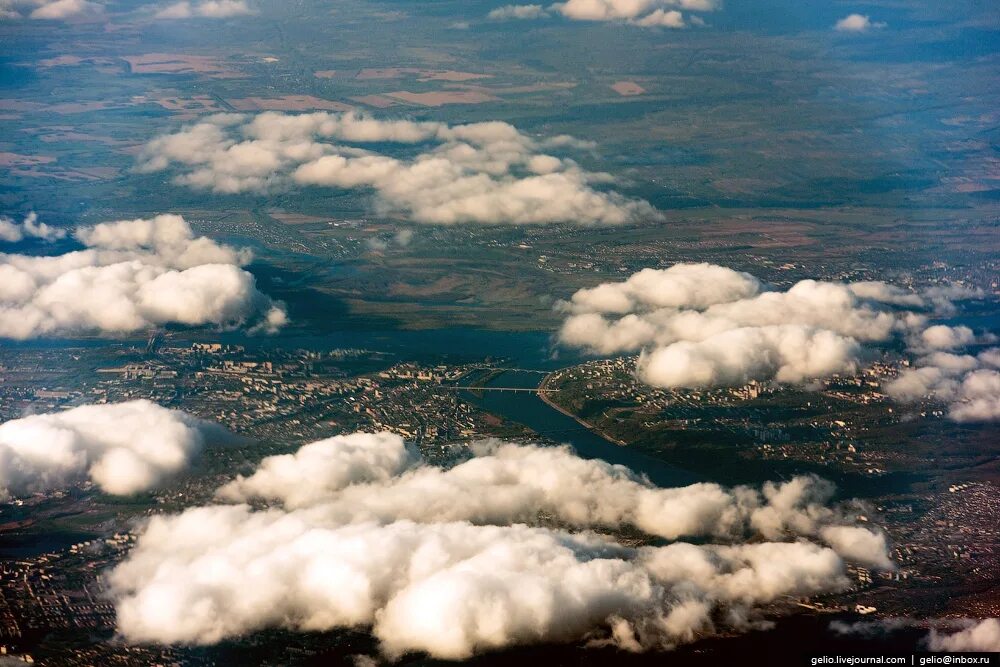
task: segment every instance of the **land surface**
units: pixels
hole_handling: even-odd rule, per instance
[[[659,393],[634,381],[631,359],[582,359],[551,341],[564,316],[556,306],[578,289],[679,262],[710,262],[750,272],[780,288],[802,279],[885,281],[916,288],[955,283],[983,290],[984,300],[960,315],[996,333],[1000,267],[1000,98],[995,7],[971,0],[872,5],[888,27],[873,34],[846,35],[831,29],[846,8],[820,0],[725,3],[704,29],[654,30],[598,22],[485,20],[496,1],[260,1],[252,18],[156,22],[143,0],[116,0],[100,18],[62,23],[0,20],[0,214],[20,219],[30,211],[59,228],[169,213],[183,214],[198,234],[252,249],[258,287],[287,305],[291,324],[273,339],[210,330],[147,332],[133,338],[0,342],[0,421],[88,402],[146,397],[222,423],[245,440],[231,448],[207,452],[201,467],[155,493],[117,500],[86,486],[26,498],[0,507],[0,643],[53,664],[338,664],[378,649],[361,630],[325,633],[261,632],[211,648],[127,646],[114,639],[114,610],[100,594],[99,574],[126,555],[142,518],[210,499],[216,486],[270,454],[290,452],[306,441],[356,429],[394,428],[443,465],[464,455],[469,441],[489,436],[554,442],[444,386],[470,373],[493,374],[530,356],[550,374],[544,400],[615,442],[724,483],[757,483],[801,473],[820,473],[870,505],[871,519],[890,532],[901,577],[852,570],[853,589],[844,595],[779,605],[777,630],[701,641],[671,654],[629,655],[609,649],[546,646],[487,654],[477,664],[736,663],[752,652],[792,664],[816,645],[865,650],[828,632],[831,619],[855,621],[854,604],[876,605],[876,617],[998,616],[1000,456],[994,426],[950,424],[933,402],[894,412],[880,390],[900,352],[887,348],[861,373],[809,391],[774,386]],[[616,226],[582,226],[573,220],[543,225],[430,225],[379,213],[369,190],[312,188],[233,194],[193,190],[174,182],[175,172],[140,173],[135,158],[150,140],[212,115],[348,110],[390,118],[457,124],[501,120],[536,138],[569,134],[594,145],[573,156],[588,171],[611,174],[604,187],[651,203],[660,214]],[[48,245],[28,240],[3,250],[44,255],[77,247],[67,239]],[[910,651],[927,629],[917,627],[899,645]],[[407,656],[404,664],[432,664],[422,656]]]

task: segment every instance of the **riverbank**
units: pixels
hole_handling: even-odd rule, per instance
[[[548,398],[546,394],[547,385],[554,372],[545,375],[542,381],[538,386],[539,390],[537,394],[538,398],[551,408],[572,419],[585,428],[602,438],[618,446],[626,447],[629,443],[613,437],[589,422],[572,413]]]
[[[538,389],[547,386],[545,379],[540,384],[537,370],[520,370],[510,369],[486,382],[486,388],[516,387],[528,390],[516,392],[502,391],[484,391],[477,396],[471,392],[463,392],[463,397],[484,410],[530,429],[549,442],[571,445],[578,455],[586,459],[598,459],[627,467],[639,474],[644,474],[655,484],[662,487],[677,487],[707,480],[703,477],[652,457],[634,447],[623,446],[551,401],[546,401]]]

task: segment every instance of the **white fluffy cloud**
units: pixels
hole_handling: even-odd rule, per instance
[[[638,377],[649,384],[661,387],[739,386],[753,379],[771,379],[784,383],[798,383],[839,373],[853,373],[856,369],[861,346],[855,339],[827,330],[801,325],[771,325],[728,330],[697,341],[680,341],[641,353],[637,368]]]
[[[888,395],[901,403],[929,400],[949,403],[948,418],[962,423],[1000,420],[1000,348],[987,349],[976,356],[947,352],[996,341],[994,334],[976,334],[969,326],[929,325],[929,317],[955,313],[955,300],[981,297],[983,292],[962,287],[934,287],[917,293],[880,282],[838,283],[802,280],[785,291],[772,291],[751,275],[708,264],[679,264],[663,270],[645,269],[622,281],[580,290],[557,307],[568,314],[558,334],[559,342],[597,354],[639,353],[636,374],[640,380],[657,387],[739,386],[750,380],[772,380],[784,383],[802,383],[836,374],[855,372],[864,355],[863,343],[902,340],[916,357],[915,367],[905,369],[884,388]]]
[[[490,11],[486,17],[491,20],[530,19],[535,19],[548,17],[549,15],[544,9],[542,5],[506,5]]]
[[[683,28],[687,26],[682,10],[698,12],[714,11],[720,4],[715,0],[569,0],[553,4],[546,8],[541,5],[506,5],[493,10],[488,15],[489,19],[495,20],[543,18],[555,13],[572,20],[603,22],[621,22],[643,27]],[[699,17],[692,17],[691,23],[700,25],[704,23]]]
[[[781,485],[768,485],[760,492],[743,486],[730,491],[715,484],[699,484],[677,489],[654,488],[624,467],[580,458],[567,448],[524,446],[494,442],[477,443],[475,458],[448,469],[419,464],[419,458],[399,436],[386,433],[376,435],[358,434],[321,441],[301,448],[297,454],[266,458],[252,477],[239,477],[219,491],[220,498],[238,502],[260,498],[278,502],[293,510],[323,504],[325,513],[339,522],[411,520],[416,522],[453,521],[500,524],[530,521],[541,511],[568,525],[579,527],[632,525],[652,535],[669,539],[710,535],[730,538],[752,534],[775,540],[790,531],[797,535],[817,535],[841,516],[825,506],[834,489],[814,478],[802,477]],[[873,543],[874,533],[852,526],[838,526],[841,530],[830,543],[847,544],[849,533],[858,532],[851,545],[853,559],[886,567],[885,542]]]
[[[42,4],[31,12],[30,18],[35,19],[59,20],[101,11],[101,5],[85,0],[51,0]]]
[[[165,7],[156,13],[154,18],[161,19],[214,18],[226,18],[249,15],[256,13],[249,6],[245,0],[204,0],[194,3],[184,0]]]
[[[831,547],[845,559],[870,565],[884,569],[892,569],[893,565],[888,556],[888,546],[885,534],[851,526],[841,526],[827,526],[820,529],[819,534],[823,541]]]
[[[128,640],[208,644],[256,630],[274,627],[317,632],[342,627],[370,626],[389,657],[419,650],[444,659],[460,659],[482,651],[520,644],[577,641],[600,632],[624,649],[668,648],[714,630],[739,630],[754,607],[787,595],[802,596],[846,588],[842,560],[830,549],[803,542],[700,546],[681,543],[659,548],[626,549],[590,533],[576,534],[524,526],[477,526],[466,523],[419,524],[407,521],[328,526],[313,513],[252,512],[245,506],[196,508],[177,516],[152,519],[129,558],[111,573],[109,581],[117,600],[118,629]],[[713,610],[729,608],[734,613],[715,621]]]
[[[918,338],[910,343],[910,347],[919,350],[952,350],[965,347],[975,342],[977,338],[971,328],[963,326],[933,325],[920,332]]]
[[[387,433],[341,436],[305,446],[297,454],[266,458],[254,473],[220,489],[220,496],[233,500],[263,498],[279,501],[284,507],[255,511],[247,505],[214,505],[151,519],[130,555],[108,578],[117,605],[119,630],[128,640],[208,644],[259,629],[280,627],[308,632],[369,625],[389,658],[417,650],[448,660],[511,645],[600,639],[630,650],[671,647],[714,632],[746,629],[762,617],[759,606],[782,598],[842,590],[848,586],[842,556],[887,567],[884,537],[850,523],[842,512],[828,506],[830,486],[808,477],[758,490],[702,484],[680,489],[659,489],[619,466],[579,459],[570,450],[489,442],[475,446],[475,457],[448,470],[427,465],[396,436]],[[614,528],[627,523],[669,539],[686,534],[722,541],[715,544],[629,548],[589,531],[591,527]],[[540,513],[583,532],[530,526]],[[751,535],[768,541],[742,542]]]
[[[57,489],[88,479],[109,494],[127,495],[153,488],[165,478],[186,468],[203,445],[207,425],[184,413],[167,409],[144,399],[125,403],[77,407],[63,412],[30,416],[0,424],[0,499]]]
[[[86,248],[54,256],[35,256],[0,253],[0,337],[20,339],[85,332],[127,333],[165,324],[235,326],[253,321],[270,331],[285,324],[284,310],[256,289],[254,277],[240,266],[251,259],[248,252],[221,245],[205,237],[195,237],[185,219],[175,215],[161,215],[154,218],[106,223],[77,230],[75,236]]]
[[[921,644],[931,651],[964,652],[993,652],[1000,651],[1000,619],[993,618],[979,619],[934,618],[918,619],[907,617],[891,617],[872,621],[861,621],[850,623],[835,621],[830,624],[830,631],[842,635],[854,635],[864,638],[879,638],[902,630],[916,628],[931,628]]]
[[[67,234],[64,230],[52,227],[45,223],[38,222],[38,215],[31,211],[20,224],[8,217],[0,216],[0,242],[16,243],[26,238],[36,238],[48,241],[64,238]]]
[[[254,498],[279,499],[287,506],[294,508],[310,506],[329,498],[350,485],[373,482],[385,482],[401,473],[420,459],[419,454],[405,443],[400,436],[387,432],[374,434],[360,433],[338,436],[303,446],[296,453],[267,457],[260,464],[256,472],[248,478],[241,476],[220,490],[220,497],[239,501]]]
[[[674,10],[669,10],[658,9],[645,16],[636,20],[634,24],[643,27],[660,27],[676,29],[687,27],[683,15],[680,11]]]
[[[942,632],[936,629],[932,630],[928,639],[928,647],[933,651],[964,652],[1000,652],[1000,619],[990,618],[978,622],[972,621],[967,622],[965,628],[953,633]]]
[[[958,422],[987,422],[1000,420],[1000,348],[990,348],[976,355],[937,352],[919,358],[913,368],[903,369],[896,379],[886,385],[885,390],[888,395],[903,403],[911,403],[927,399],[948,404],[948,418]]]
[[[445,224],[466,222],[531,224],[568,221],[583,224],[618,224],[657,214],[647,202],[629,200],[617,193],[594,189],[594,184],[609,182],[610,176],[584,171],[572,159],[556,157],[545,152],[590,145],[564,136],[543,140],[532,139],[507,123],[491,122],[452,126],[441,123],[379,120],[353,113],[290,114],[266,112],[253,117],[222,113],[149,142],[140,156],[140,170],[152,172],[176,166],[181,172],[173,182],[191,187],[225,193],[259,192],[305,185],[351,189],[364,188],[373,192],[378,213],[405,215],[418,222]],[[409,158],[394,157],[360,147],[370,143],[394,144],[403,152],[423,149]]]
[[[644,269],[634,274],[621,283],[604,283],[593,288],[581,289],[571,297],[570,310],[576,313],[595,313],[626,314],[639,309],[668,308],[705,308],[717,304],[755,296],[761,289],[761,282],[749,274],[718,266],[703,264],[677,264],[665,270]]]
[[[718,8],[717,0],[568,0],[551,6],[564,16],[574,20],[597,21],[625,21],[644,27],[657,27],[679,28],[685,26],[683,15],[678,9],[700,12],[712,11]]]
[[[843,283],[803,280],[784,291],[770,290],[752,275],[709,264],[678,264],[666,269],[645,269],[620,282],[580,290],[559,306],[567,315],[559,333],[561,343],[601,355],[639,351],[638,376],[648,383],[660,387],[695,387],[742,384],[751,379],[795,383],[855,370],[862,354],[862,343],[889,340],[898,335],[931,350],[963,344],[976,337],[966,327],[927,326],[927,314],[900,310],[901,305],[932,313],[954,308],[942,289],[916,293],[879,282]],[[978,295],[967,290],[948,291],[954,299]]]
[[[85,0],[0,0],[0,18],[14,19],[27,18],[42,20],[62,20],[85,16],[92,16],[100,14],[103,10],[103,5]]]
[[[883,22],[872,22],[869,16],[853,13],[837,21],[834,27],[835,30],[842,32],[866,32],[872,29],[884,28],[887,24]]]

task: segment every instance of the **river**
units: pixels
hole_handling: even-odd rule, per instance
[[[742,467],[731,460],[718,462],[726,474],[716,478],[681,468],[650,455],[634,447],[618,445],[584,426],[575,419],[553,408],[534,393],[488,391],[475,393],[463,392],[463,398],[507,420],[521,424],[554,441],[570,444],[582,458],[599,459],[625,466],[648,477],[654,484],[663,487],[681,486],[699,482],[716,482],[724,485],[747,484],[755,485],[769,479],[786,479],[797,474],[814,473],[834,482],[841,493],[848,497],[864,498],[881,496],[888,492],[905,492],[921,478],[919,473],[898,471],[875,477],[861,473],[805,466],[795,462],[775,461],[764,466]],[[509,370],[490,378],[485,387],[537,388],[547,372],[568,364],[566,360],[554,366],[549,359],[540,370],[527,359],[522,359],[520,366],[529,370]]]
[[[464,397],[492,413],[526,426],[539,434],[558,442],[570,444],[581,457],[589,459],[602,459],[614,464],[620,464],[646,476],[655,484],[665,487],[685,485],[706,480],[694,473],[676,467],[631,448],[618,445],[601,436],[582,425],[573,418],[562,413],[547,404],[533,392],[516,392],[486,391],[475,394],[464,392]],[[485,383],[485,387],[504,387],[533,388],[538,386],[544,377],[544,373],[532,370],[510,370],[497,375]]]

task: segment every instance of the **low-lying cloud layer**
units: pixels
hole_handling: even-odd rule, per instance
[[[0,424],[0,500],[57,489],[88,480],[109,494],[126,495],[148,490],[187,467],[204,443],[208,425],[182,412],[166,409],[145,399],[117,404],[83,406],[57,413],[34,415]]]
[[[831,623],[830,630],[839,635],[854,635],[866,638],[877,638],[904,630],[911,630],[915,628],[930,628],[929,632],[921,642],[921,646],[933,651],[962,652],[1000,652],[1000,618],[973,619],[935,618],[920,620],[907,617],[897,617],[869,621],[861,621],[850,624],[838,621]]]
[[[841,32],[850,32],[857,33],[866,32],[873,29],[878,29],[886,27],[886,23],[882,22],[873,22],[868,15],[863,15],[855,13],[847,16],[837,21],[834,27],[835,30]]]
[[[39,20],[64,20],[73,18],[99,15],[103,10],[103,4],[86,0],[0,0],[0,19],[14,19],[27,18]]]
[[[245,0],[204,0],[193,2],[183,0],[167,6],[156,12],[155,18],[162,19],[215,18],[227,18],[250,15],[255,13]]]
[[[786,596],[803,596],[846,589],[845,558],[891,568],[883,535],[852,523],[847,512],[829,505],[830,486],[810,477],[758,490],[703,484],[677,489],[659,489],[621,467],[577,458],[570,450],[489,442],[474,446],[475,457],[448,470],[428,465],[396,435],[386,433],[343,436],[307,445],[294,454],[266,458],[252,475],[234,480],[218,493],[228,500],[269,499],[281,507],[258,511],[245,504],[205,506],[150,520],[129,557],[108,576],[118,611],[119,630],[128,640],[208,644],[266,627],[316,631],[368,625],[390,658],[415,650],[454,660],[477,652],[521,644],[579,641],[611,642],[627,650],[668,648],[717,631],[746,629],[763,621],[759,606]],[[718,542],[630,548],[589,530],[625,525],[672,540],[683,534]],[[542,516],[583,532],[534,526]]]
[[[48,241],[60,239],[66,236],[65,230],[53,227],[43,222],[39,222],[37,214],[30,212],[20,224],[8,217],[0,216],[0,242],[16,243],[28,238],[33,238]]]
[[[904,369],[897,378],[885,387],[886,394],[901,402],[910,403],[926,399],[948,403],[948,418],[958,422],[984,422],[1000,420],[1000,348],[990,348],[975,355],[936,352],[917,359],[915,367]]]
[[[796,383],[855,371],[862,359],[863,344],[901,338],[914,349],[941,349],[969,343],[976,338],[966,327],[928,326],[928,315],[955,310],[951,300],[976,296],[974,291],[955,288],[913,292],[880,282],[836,283],[803,279],[785,291],[772,290],[751,275],[711,264],[678,264],[666,269],[645,269],[620,282],[580,290],[559,307],[568,314],[558,335],[561,343],[601,355],[640,351],[637,373],[641,380],[658,387],[699,387],[743,384],[752,379]]]
[[[419,464],[419,455],[408,449],[400,437],[385,433],[377,435],[359,434],[322,441],[304,447],[296,454],[266,458],[252,477],[240,477],[218,491],[222,499],[245,502],[256,498],[280,502],[291,510],[324,505],[324,511],[339,522],[411,520],[416,521],[465,521],[496,524],[530,522],[542,511],[566,525],[582,528],[598,526],[612,528],[625,524],[664,539],[706,536],[730,539],[751,535],[777,540],[790,530],[799,535],[818,536],[835,548],[846,547],[854,560],[889,568],[884,537],[861,528],[834,525],[840,516],[825,506],[834,491],[830,485],[810,477],[800,477],[781,485],[766,485],[760,492],[742,486],[732,490],[708,483],[668,489],[657,488],[634,476],[627,468],[580,458],[567,448],[521,446],[495,442],[477,443],[477,457],[448,469]]]
[[[176,184],[223,193],[264,192],[306,185],[373,191],[376,211],[385,214],[404,215],[417,222],[448,224],[467,222],[528,224],[566,222],[585,224],[618,224],[657,214],[651,205],[592,187],[611,180],[610,175],[587,172],[572,160],[549,153],[576,148],[590,148],[589,144],[564,136],[540,140],[529,137],[507,123],[491,122],[451,126],[442,123],[376,119],[353,113],[287,114],[267,111],[258,115],[220,114],[149,142],[140,155],[139,169],[152,172],[174,167],[182,172],[173,180]],[[388,144],[409,157],[395,157],[379,152]]]
[[[542,5],[507,5],[491,10],[486,17],[491,20],[510,20],[512,19],[525,20],[545,18],[549,16]]]
[[[685,28],[688,24],[682,11],[706,12],[716,10],[720,4],[715,0],[568,0],[545,7],[540,5],[506,5],[492,10],[487,17],[492,20],[529,19],[545,18],[555,13],[571,20],[602,22],[619,22],[644,27]],[[690,24],[701,25],[705,22],[699,17],[694,16],[690,18]]]
[[[94,332],[116,334],[133,332],[165,324],[235,326],[250,323],[265,330],[274,330],[286,323],[285,311],[256,289],[254,277],[240,267],[251,259],[248,252],[217,243],[205,237],[195,237],[185,219],[175,215],[161,215],[154,218],[105,223],[76,230],[75,237],[85,248],[52,257],[0,253],[0,337],[20,339]]]
[[[957,631],[949,633],[933,629],[928,639],[928,647],[934,651],[965,652],[1000,652],[1000,619],[990,618],[979,621],[968,621],[963,623],[964,627]]]

